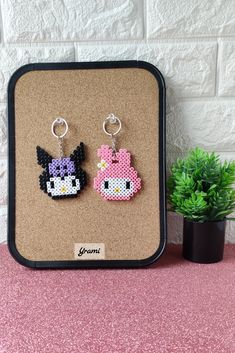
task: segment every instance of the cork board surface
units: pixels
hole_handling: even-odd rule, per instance
[[[74,70],[48,70],[30,71],[21,76],[15,85],[15,149],[16,171],[16,196],[15,237],[16,247],[20,254],[27,259],[37,261],[74,260],[74,243],[105,243],[105,260],[135,260],[146,259],[156,252],[160,243],[160,220],[158,166],[158,119],[159,113],[158,98],[159,92],[157,80],[149,71],[141,68],[110,68],[108,69]],[[65,154],[69,155],[81,141],[85,144],[86,159],[81,166],[88,174],[88,186],[74,199],[53,200],[40,190],[38,177],[43,170],[36,162],[36,146],[39,145],[54,157],[58,157],[58,146],[56,138],[51,135],[51,123],[58,116],[63,116],[69,124],[69,131],[65,139]],[[93,179],[96,175],[98,159],[96,151],[102,144],[110,144],[110,139],[103,133],[102,126],[103,120],[111,111],[122,119],[122,130],[118,137],[118,148],[125,148],[131,152],[133,165],[142,179],[142,189],[129,201],[105,201],[93,188]]]

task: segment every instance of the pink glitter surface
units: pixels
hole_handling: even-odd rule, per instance
[[[0,250],[0,353],[139,353],[235,353],[235,245],[226,245],[224,261],[219,263],[206,265],[191,263],[181,258],[181,247],[170,245],[160,261],[148,268],[131,270],[33,270],[22,267],[10,257],[6,245],[1,245]]]

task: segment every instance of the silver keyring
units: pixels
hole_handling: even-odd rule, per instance
[[[67,133],[68,131],[68,125],[65,119],[61,117],[56,118],[53,122],[51,127],[51,131],[53,135],[54,136],[59,139],[63,138]],[[55,131],[55,127],[59,125],[65,125],[65,130],[63,134],[59,135],[57,135]]]
[[[122,124],[121,126],[121,120],[112,113],[110,113],[108,117],[106,117],[103,123],[103,131],[109,136],[114,136],[118,134],[120,132]],[[119,125],[118,130],[113,133],[108,132],[106,128],[107,123],[114,124],[118,123]]]

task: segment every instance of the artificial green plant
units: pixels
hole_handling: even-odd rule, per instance
[[[172,210],[184,216],[187,220],[196,222],[217,221],[223,220],[235,210],[235,191],[233,185],[235,182],[235,161],[226,162],[221,162],[219,156],[215,153],[209,153],[200,148],[196,148],[189,153],[185,159],[179,159],[171,166],[171,174],[168,180],[168,201]]]

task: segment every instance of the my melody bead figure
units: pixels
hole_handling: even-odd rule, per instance
[[[48,154],[45,150],[38,146],[36,147],[38,164],[42,166],[44,169],[43,173],[39,177],[40,189],[53,199],[76,197],[86,184],[86,173],[81,169],[80,165],[85,158],[84,151],[84,144],[81,142],[80,144],[69,157],[65,157],[63,153],[63,138],[66,134],[68,130],[68,125],[64,118],[59,117],[52,123],[51,132],[58,140],[60,152],[60,158],[54,158]],[[57,135],[54,128],[59,125],[65,125],[65,131],[62,135]]]
[[[137,191],[141,189],[141,179],[138,177],[137,172],[131,165],[131,154],[125,149],[116,150],[116,142],[115,137],[121,130],[121,120],[113,114],[109,114],[109,116],[104,120],[103,129],[106,134],[111,137],[112,143],[112,147],[103,144],[97,151],[97,155],[101,160],[97,165],[100,169],[94,179],[94,189],[106,200],[129,200]],[[107,131],[107,123],[120,125],[115,133],[111,133]]]

